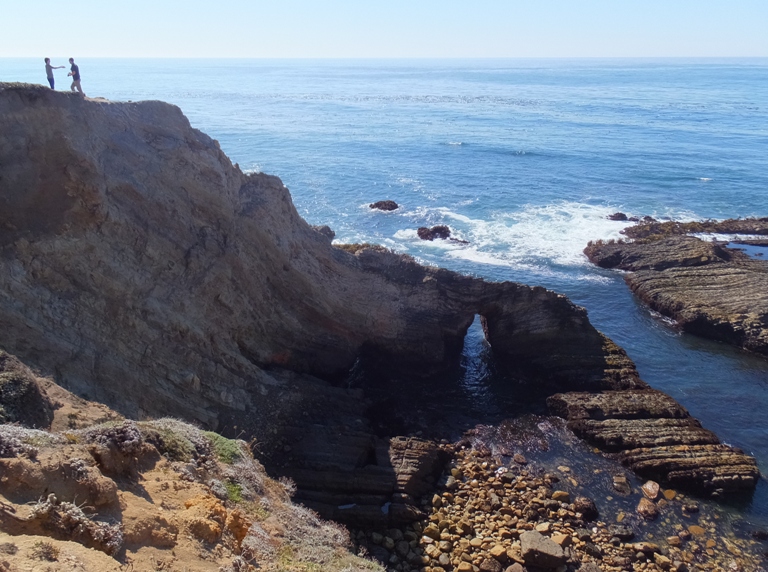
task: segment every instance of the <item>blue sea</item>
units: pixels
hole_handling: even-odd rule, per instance
[[[620,274],[591,266],[581,251],[589,240],[619,238],[625,224],[605,218],[613,212],[675,220],[768,216],[768,59],[552,60],[181,60],[79,59],[85,94],[117,100],[159,99],[179,105],[193,125],[218,140],[223,150],[244,170],[277,174],[290,189],[297,209],[312,224],[330,224],[340,242],[377,242],[431,264],[494,280],[512,280],[560,291],[588,310],[592,323],[626,349],[647,383],[672,395],[726,442],[756,455],[763,473],[768,475],[768,361],[721,344],[682,334],[633,299]],[[46,82],[41,58],[0,60],[0,81]],[[768,521],[768,484],[763,477],[753,498],[736,509],[744,517],[759,523]],[[416,228],[446,223],[465,244],[419,241]],[[394,199],[402,208],[389,214],[368,209],[369,202]],[[471,328],[466,352],[478,347],[481,331]],[[69,89],[65,70],[57,70],[58,89]],[[483,376],[476,372],[467,391],[475,391]],[[53,58],[53,64],[64,65],[66,58]]]

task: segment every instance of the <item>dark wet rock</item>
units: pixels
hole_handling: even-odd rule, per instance
[[[620,391],[605,391],[600,393],[574,392],[551,396],[547,402],[552,412],[568,420],[568,426],[577,434],[607,451],[617,453],[624,464],[642,476],[669,483],[673,486],[711,495],[754,488],[759,474],[755,459],[732,447],[721,444],[714,434],[706,430],[679,404],[662,392],[650,389]]]
[[[614,489],[618,492],[623,495],[629,495],[631,492],[631,486],[626,476],[622,475],[617,475],[612,477],[612,485]]]
[[[591,542],[586,542],[584,546],[584,552],[595,558],[600,559],[603,557],[602,549],[595,544]]]
[[[575,511],[582,514],[583,519],[588,522],[595,520],[599,517],[599,512],[595,503],[592,499],[584,496],[580,496],[575,499],[573,505]]]
[[[617,212],[612,214],[607,217],[609,220],[616,221],[627,221],[628,219],[627,215],[621,212]]]
[[[449,227],[445,225],[437,225],[430,228],[426,227],[419,227],[417,230],[418,237],[424,240],[432,241],[436,239],[448,239],[451,235],[451,231]]]
[[[398,209],[399,205],[395,201],[391,200],[382,200],[370,204],[368,208],[386,211],[392,211]]]
[[[618,538],[622,541],[626,541],[631,540],[635,537],[635,533],[630,527],[621,525],[615,525],[617,524],[609,526],[608,530],[611,535]]]
[[[768,540],[768,530],[761,529],[752,531],[751,536],[756,539],[761,541],[765,541]]]
[[[336,235],[334,231],[327,225],[323,225],[319,226],[315,225],[311,227],[317,232],[324,236],[330,240],[334,239]]]
[[[368,552],[373,559],[385,565],[388,564],[391,555],[389,551],[383,547],[377,545],[373,545],[368,548]]]
[[[566,562],[566,557],[561,547],[549,538],[535,531],[527,531],[520,534],[521,551],[522,557],[527,564],[537,566],[544,568],[556,568]]]

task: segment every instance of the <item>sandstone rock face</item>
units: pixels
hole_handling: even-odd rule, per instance
[[[590,325],[585,311],[554,292],[513,283],[493,283],[419,265],[410,259],[378,248],[362,248],[353,255],[336,248],[299,217],[281,180],[264,174],[245,175],[226,158],[215,141],[191,127],[178,108],[160,102],[118,103],[83,99],[33,86],[3,84],[0,88],[0,267],[0,347],[54,374],[58,382],[133,415],[176,414],[215,427],[221,408],[247,409],[255,416],[275,406],[280,384],[269,371],[278,367],[328,378],[348,370],[363,350],[396,357],[399,363],[439,368],[457,357],[467,328],[478,313],[485,318],[489,340],[498,355],[519,367],[528,367],[549,378],[589,385],[618,374],[631,380],[637,377],[630,360]],[[246,386],[261,396],[258,407]]]
[[[654,310],[675,320],[684,331],[730,344],[768,356],[768,262],[751,258],[742,252],[690,236],[671,235],[661,238],[640,240],[632,243],[592,244],[584,250],[592,262],[604,268],[615,268],[628,271],[625,280],[634,293]],[[723,228],[741,229],[745,232],[758,232],[768,225],[761,219],[752,224],[748,221],[734,221]],[[663,227],[670,232],[678,227]]]

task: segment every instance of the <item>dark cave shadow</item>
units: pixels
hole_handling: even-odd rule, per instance
[[[459,440],[466,431],[480,424],[492,424],[527,414],[547,415],[546,398],[552,394],[552,388],[521,372],[514,372],[498,363],[489,344],[485,339],[477,318],[465,337],[463,350],[454,363],[439,373],[426,376],[397,367],[396,363],[361,357],[345,381],[347,387],[362,390],[369,403],[366,414],[377,436],[412,435],[433,439]]]

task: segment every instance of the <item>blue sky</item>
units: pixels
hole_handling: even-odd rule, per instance
[[[0,12],[0,57],[69,57],[208,57],[325,58],[588,57],[768,57],[768,0],[385,0],[130,0],[114,2],[103,0],[7,0]]]

